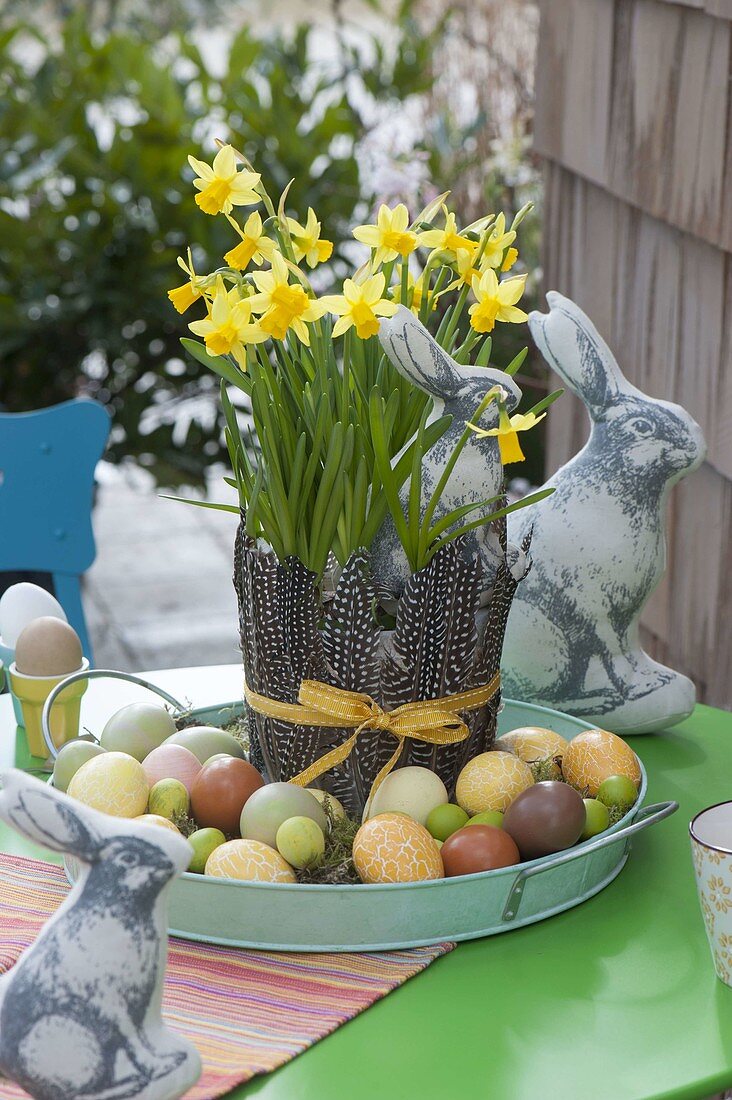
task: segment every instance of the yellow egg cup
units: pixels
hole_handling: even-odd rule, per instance
[[[10,684],[21,705],[29,751],[32,756],[46,759],[49,755],[49,749],[43,736],[41,718],[45,702],[52,690],[70,674],[49,677],[31,676],[19,673],[14,661],[8,670]],[[88,681],[82,680],[71,684],[61,692],[55,702],[49,718],[50,729],[53,742],[57,749],[79,735],[81,698],[87,689]],[[85,657],[78,671],[86,671],[90,664]]]

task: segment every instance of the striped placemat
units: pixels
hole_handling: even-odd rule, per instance
[[[452,949],[452,944],[382,953],[312,954],[262,952],[212,946],[171,939],[164,998],[164,1015],[170,1025],[193,1041],[203,1058],[203,1074],[197,1085],[186,1094],[188,1100],[209,1100],[222,1095],[256,1075],[269,1072],[290,1060]],[[61,867],[0,853],[0,973],[11,967],[69,891]],[[0,1099],[9,1100],[26,1097],[25,1091],[0,1077]]]

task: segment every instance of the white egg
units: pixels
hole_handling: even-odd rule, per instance
[[[386,776],[373,797],[368,815],[370,819],[384,813],[404,813],[423,826],[431,810],[449,801],[447,789],[441,779],[427,768],[416,766],[407,766],[393,771]]]
[[[41,617],[51,617],[67,621],[67,617],[59,602],[46,590],[32,583],[20,582],[7,589],[0,599],[0,636],[7,647],[14,648],[20,634],[30,622]]]

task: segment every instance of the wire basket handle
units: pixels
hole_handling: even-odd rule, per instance
[[[99,669],[91,670],[87,669],[69,675],[52,689],[47,698],[44,705],[41,718],[42,733],[51,757],[55,760],[59,752],[53,741],[50,729],[50,715],[52,708],[60,693],[68,686],[75,682],[97,678],[105,678],[123,680],[144,688],[159,696],[175,709],[178,714],[184,713],[187,708],[173,696],[158,686],[136,675],[112,670]]]

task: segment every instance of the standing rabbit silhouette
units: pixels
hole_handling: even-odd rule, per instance
[[[670,488],[702,464],[706,449],[701,428],[681,406],[647,396],[629,382],[589,318],[569,299],[553,291],[547,295],[549,313],[531,312],[528,326],[544,358],[586,405],[592,429],[586,446],[546,483],[557,491],[527,510],[508,516],[509,538],[520,541],[533,527],[531,550],[533,567],[516,594],[510,614],[503,657],[503,679],[505,694],[565,710],[620,734],[651,732],[687,718],[695,703],[695,687],[688,678],[652,660],[640,647],[639,620],[644,606],[665,570],[665,511]]]
[[[11,970],[0,978],[0,1072],[14,1080],[38,1100],[173,1100],[181,1095],[200,1077],[201,1061],[193,1045],[167,1028],[160,1014],[167,950],[167,891],[174,877],[187,868],[192,853],[188,842],[166,829],[111,817],[84,806],[31,777],[14,770],[1,774],[0,817],[31,840],[81,861],[80,874],[70,894]]]

